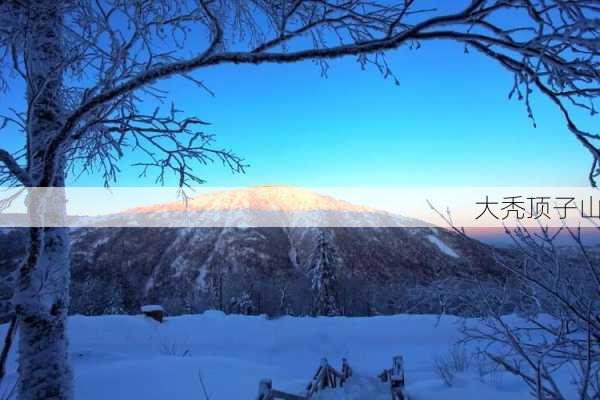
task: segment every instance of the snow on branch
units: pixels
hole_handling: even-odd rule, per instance
[[[174,103],[167,114],[162,114],[158,108],[151,114],[140,113],[133,103],[125,104],[118,112],[112,112],[90,119],[84,127],[79,129],[72,139],[75,144],[70,158],[72,162],[71,166],[74,171],[89,172],[100,169],[103,175],[106,186],[116,180],[118,171],[118,161],[128,149],[144,156],[143,161],[131,164],[141,168],[140,176],[145,176],[152,172],[158,184],[164,184],[168,174],[174,175],[180,187],[188,187],[194,183],[201,184],[205,181],[196,174],[197,166],[206,165],[214,161],[219,161],[233,172],[243,173],[247,166],[242,159],[230,150],[213,147],[215,139],[214,135],[206,133],[203,129],[208,123],[196,117],[178,117],[181,111],[176,109]]]
[[[441,4],[440,8],[432,8],[422,0],[382,1],[362,0],[250,0],[246,1],[206,0],[191,2],[180,0],[159,0],[151,2],[129,0],[120,2],[80,2],[64,7],[64,77],[70,82],[87,82],[92,84],[73,88],[69,108],[61,128],[48,143],[45,158],[47,165],[38,185],[51,184],[58,155],[67,151],[78,138],[90,137],[79,133],[89,127],[90,117],[104,112],[107,119],[112,119],[122,103],[140,103],[143,96],[163,101],[165,94],[154,85],[159,81],[175,76],[188,78],[201,89],[212,93],[198,76],[204,68],[225,64],[291,63],[313,59],[327,75],[329,59],[353,55],[364,68],[374,67],[384,76],[397,80],[388,61],[390,51],[403,47],[417,49],[429,41],[450,41],[495,60],[515,78],[508,94],[523,101],[528,115],[535,124],[532,94],[539,93],[551,99],[563,115],[568,129],[592,156],[590,183],[596,186],[596,178],[600,173],[600,133],[587,131],[578,126],[573,115],[574,108],[596,114],[595,102],[600,93],[599,36],[600,21],[597,17],[600,8],[594,0],[565,1],[551,0],[474,0]],[[2,4],[12,18],[0,34],[0,56],[8,68],[27,79],[21,43],[24,38],[17,6]],[[231,159],[224,153],[212,153],[218,158]]]
[[[22,169],[17,160],[12,154],[5,150],[0,149],[0,162],[2,162],[8,173],[2,173],[2,168],[0,168],[0,183],[7,183],[11,181],[11,177],[17,180],[21,185],[26,186],[32,186],[32,181],[29,175],[26,171]]]
[[[600,307],[598,295],[600,291],[600,267],[597,257],[587,249],[582,240],[581,230],[568,227],[553,229],[540,225],[538,229],[532,230],[522,225],[514,229],[504,228],[514,245],[508,254],[490,247],[503,273],[497,280],[486,284],[474,270],[471,277],[474,285],[466,291],[450,285],[444,290],[473,314],[483,316],[479,325],[467,323],[463,326],[464,341],[478,344],[483,357],[519,378],[530,387],[535,399],[566,399],[564,382],[557,382],[554,377],[559,369],[567,369],[571,371],[580,399],[595,399],[600,395]],[[454,231],[464,239],[469,239],[465,232],[453,225],[451,218],[434,209]],[[571,238],[575,247],[560,246],[557,240],[560,234],[567,232]]]

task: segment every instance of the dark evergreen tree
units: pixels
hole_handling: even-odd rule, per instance
[[[210,307],[215,310],[224,311],[225,307],[224,306],[223,292],[224,282],[224,274],[222,270],[214,266],[212,271],[208,273],[205,279],[206,283],[206,288],[209,300]]]
[[[258,312],[252,294],[248,291],[244,291],[239,297],[233,298],[230,301],[229,312],[234,314],[251,315],[256,315]]]
[[[324,231],[321,231],[315,248],[312,255],[310,265],[311,286],[313,293],[313,315],[320,315],[331,316],[340,315],[337,273],[340,263],[340,259],[333,244],[332,236]]]

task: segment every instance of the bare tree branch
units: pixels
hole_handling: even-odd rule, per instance
[[[31,178],[27,172],[21,168],[21,167],[12,155],[6,150],[0,149],[0,160],[6,167],[11,174],[24,186],[28,187],[33,186],[33,182]]]

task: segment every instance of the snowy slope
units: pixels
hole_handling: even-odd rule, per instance
[[[199,315],[168,318],[162,325],[142,316],[70,317],[69,324],[71,354],[75,370],[76,399],[95,400],[167,399],[171,400],[204,399],[198,374],[201,373],[211,400],[242,400],[255,398],[259,380],[266,377],[272,378],[276,388],[300,394],[324,355],[335,366],[339,366],[342,357],[347,357],[356,374],[344,389],[318,397],[322,399],[362,399],[366,400],[389,399],[388,388],[374,378],[384,367],[389,368],[394,354],[404,354],[408,389],[412,400],[504,399],[519,400],[528,398],[526,388],[519,382],[508,376],[491,383],[483,383],[476,373],[462,375],[452,389],[447,387],[432,373],[432,361],[435,356],[445,352],[457,338],[457,319],[445,316],[436,327],[436,316],[400,316],[360,318],[284,318],[273,320],[257,317],[234,316],[212,311]],[[9,360],[9,383],[15,380],[15,353]],[[4,334],[7,326],[1,326],[0,333]]]

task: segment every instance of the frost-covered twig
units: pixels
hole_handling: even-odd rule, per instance
[[[514,241],[513,258],[496,255],[497,264],[507,273],[506,279],[495,282],[498,286],[492,290],[473,273],[473,286],[467,293],[463,290],[460,296],[466,306],[480,309],[478,313],[483,317],[483,324],[475,325],[466,323],[463,329],[464,341],[477,343],[482,346],[481,353],[508,372],[522,379],[529,386],[536,399],[565,399],[565,389],[553,378],[557,370],[570,370],[575,377],[574,381],[581,400],[595,399],[600,395],[600,300],[595,274],[598,260],[583,244],[580,230],[576,233],[571,228],[559,229],[554,232],[542,226],[535,232],[521,225],[512,230],[505,228],[507,234]],[[580,254],[571,255],[555,244],[559,232],[567,230]],[[463,230],[452,227],[456,232],[466,236]],[[506,316],[506,312],[516,312],[517,316]]]
[[[203,377],[202,372],[200,369],[198,372],[198,378],[200,382],[202,390],[202,392],[204,400],[210,400],[210,396],[209,396]]]
[[[0,355],[0,386],[2,383],[3,379],[6,374],[6,363],[9,354],[12,347],[13,339],[16,332],[17,326],[17,320],[16,315],[13,314],[11,317],[8,329],[4,339],[4,343]]]

